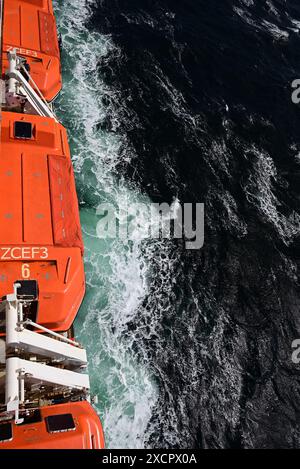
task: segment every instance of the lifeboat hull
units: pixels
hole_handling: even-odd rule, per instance
[[[16,49],[18,55],[26,59],[30,72],[32,78],[47,101],[52,101],[58,94],[62,88],[62,84],[59,43],[57,34],[55,18],[53,12],[52,2],[47,0],[4,0],[3,19],[2,56],[3,66],[3,70],[8,69],[7,52]]]

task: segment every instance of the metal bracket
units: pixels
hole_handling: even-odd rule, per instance
[[[21,105],[28,101],[37,114],[44,117],[48,117],[53,118],[57,123],[57,118],[32,79],[23,66],[21,58],[17,56],[16,50],[8,52],[9,69],[6,74],[8,78],[8,85],[6,93],[6,101],[8,106],[12,107],[16,107]],[[22,69],[27,76],[28,82],[20,71]],[[31,83],[34,85],[35,89],[32,87]]]

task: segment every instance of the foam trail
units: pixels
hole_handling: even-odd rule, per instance
[[[137,448],[145,446],[147,425],[157,398],[157,391],[146,365],[137,361],[132,346],[134,335],[125,336],[127,322],[133,320],[147,292],[148,259],[141,252],[142,241],[137,233],[133,242],[117,240],[104,241],[98,238],[96,232],[97,221],[96,208],[99,202],[110,202],[121,208],[127,203],[141,202],[141,195],[127,188],[124,182],[117,182],[113,174],[115,165],[122,156],[121,148],[125,143],[116,132],[111,133],[98,128],[98,124],[104,120],[108,112],[102,98],[113,93],[102,82],[97,70],[97,61],[116,51],[110,37],[88,32],[84,22],[89,17],[88,3],[80,0],[65,0],[61,3],[56,0],[54,4],[63,45],[63,73],[64,89],[57,102],[57,112],[70,133],[70,142],[80,199],[82,206],[81,215],[86,251],[85,259],[87,278],[87,294],[76,323],[76,331],[80,341],[87,347],[90,363],[92,390],[99,398],[98,410],[103,420],[107,446],[111,448]],[[142,227],[148,220],[139,219]]]

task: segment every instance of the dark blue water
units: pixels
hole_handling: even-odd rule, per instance
[[[134,334],[133,351],[155,378],[160,393],[147,428],[147,446],[167,448],[300,448],[300,368],[291,361],[291,342],[300,336],[299,244],[300,108],[291,102],[291,82],[300,76],[300,6],[297,0],[171,0],[95,0],[87,29],[110,36],[118,50],[101,58],[96,56],[98,73],[114,93],[104,98],[111,114],[99,122],[99,128],[124,136],[132,158],[120,158],[115,172],[155,201],[205,202],[205,247],[199,251],[185,251],[183,242],[170,243],[168,267],[157,261],[154,253],[148,293],[135,319],[128,324],[126,335]]]

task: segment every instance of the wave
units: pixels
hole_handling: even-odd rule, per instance
[[[78,189],[85,246],[85,264],[87,279],[87,294],[75,325],[77,335],[88,351],[92,390],[99,400],[97,408],[103,420],[108,448],[133,448],[144,447],[151,413],[157,399],[156,385],[147,364],[137,357],[135,350],[136,337],[134,333],[128,334],[128,323],[134,319],[148,292],[149,260],[152,256],[153,245],[146,246],[138,232],[132,241],[102,240],[97,237],[97,224],[99,220],[96,210],[99,203],[110,202],[121,209],[130,203],[147,202],[142,196],[117,175],[116,168],[117,164],[130,158],[131,150],[128,146],[125,138],[118,134],[118,116],[109,106],[117,92],[104,84],[97,70],[98,61],[105,60],[109,53],[117,56],[118,52],[110,36],[89,32],[85,24],[90,14],[88,1],[83,7],[81,0],[66,0],[62,4],[54,3],[63,46],[62,59],[64,89],[55,105],[58,114],[70,133],[70,142]],[[142,218],[136,220],[136,227],[142,227],[149,221]],[[104,129],[108,114],[112,123],[110,131]]]

